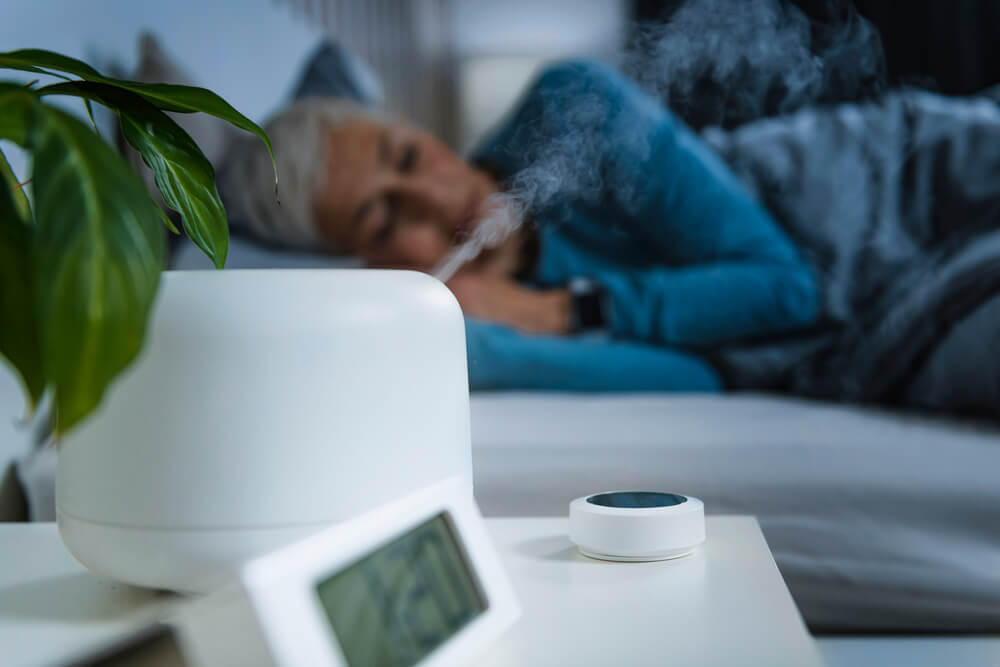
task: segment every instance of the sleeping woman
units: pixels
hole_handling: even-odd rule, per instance
[[[536,79],[513,110],[466,161],[427,132],[345,99],[313,98],[294,104],[268,123],[283,184],[280,207],[273,200],[268,156],[250,144],[223,168],[222,187],[228,210],[270,241],[357,255],[371,266],[432,272],[497,212],[504,192],[526,203],[525,224],[498,238],[446,280],[466,315],[470,384],[475,389],[536,389],[612,391],[719,391],[727,388],[784,390],[828,397],[892,401],[946,409],[997,410],[1000,378],[994,378],[990,396],[939,398],[940,406],[905,395],[919,367],[933,365],[928,347],[903,360],[903,394],[853,395],[846,384],[828,379],[841,359],[847,375],[884,360],[856,362],[841,342],[864,335],[853,294],[876,288],[843,284],[831,269],[840,255],[809,236],[809,221],[778,219],[761,203],[769,197],[752,183],[761,162],[726,158],[748,173],[735,174],[720,155],[734,152],[739,136],[717,139],[712,149],[675,116],[618,72],[594,63],[574,62],[551,65]],[[837,308],[842,291],[851,295],[849,307]]]

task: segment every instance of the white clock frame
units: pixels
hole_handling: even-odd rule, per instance
[[[319,601],[317,585],[432,518],[444,513],[486,608],[452,636],[417,663],[421,667],[444,667],[470,664],[519,617],[520,610],[512,588],[491,541],[467,480],[456,476],[358,516],[280,550],[251,561],[242,567],[236,587],[200,600],[173,620],[185,655],[194,665],[211,664],[219,659],[239,656],[242,664],[252,663],[280,667],[307,665],[318,667],[352,667],[346,660],[333,627]]]

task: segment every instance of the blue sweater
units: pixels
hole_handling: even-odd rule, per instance
[[[587,277],[604,287],[608,300],[608,333],[603,338],[531,336],[494,323],[467,319],[467,343],[472,389],[535,389],[613,391],[714,391],[722,388],[720,377],[698,351],[731,343],[783,333],[811,324],[817,316],[819,293],[814,274],[776,222],[748,194],[723,162],[674,116],[622,75],[596,63],[572,62],[549,66],[471,159],[530,189],[540,252],[529,282],[540,288],[563,286],[574,277]]]

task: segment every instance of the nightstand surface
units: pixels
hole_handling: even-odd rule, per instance
[[[91,574],[72,558],[62,544],[55,523],[0,523],[0,663],[7,667],[27,667],[57,665],[81,651],[100,646],[123,632],[158,618],[178,597],[171,594],[142,589],[111,581]]]
[[[593,560],[581,555],[567,537],[568,520],[560,518],[487,519],[522,606],[522,617],[495,648],[484,665],[494,666],[593,665],[626,665],[630,667],[737,666],[805,667],[824,664],[784,584],[755,518],[751,517],[707,516],[707,540],[693,555],[674,560],[648,563],[616,563]]]
[[[708,517],[706,543],[689,557],[655,563],[609,563],[582,557],[568,539],[566,518],[518,518],[486,520],[523,608],[521,618],[481,663],[489,666],[612,665],[675,667],[686,665],[755,665],[807,667],[823,663],[781,578],[757,524],[752,517]],[[87,573],[62,547],[55,524],[0,524],[0,639],[5,667],[49,666],[157,617],[180,598],[118,584]]]

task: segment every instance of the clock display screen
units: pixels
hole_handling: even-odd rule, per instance
[[[319,583],[317,589],[320,602],[332,626],[347,661],[353,667],[405,667],[416,664],[486,609],[486,605],[446,515],[442,513]]]

